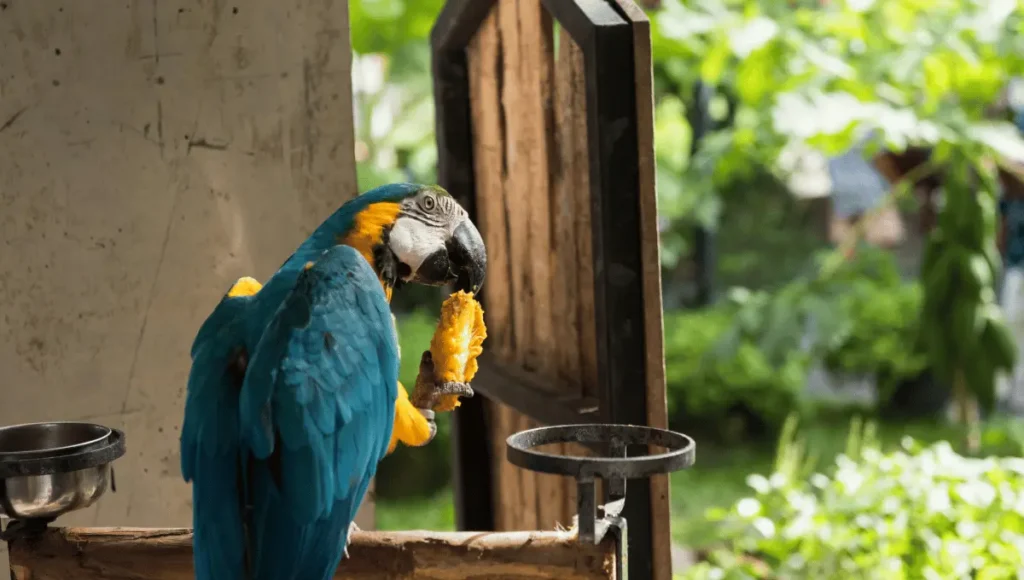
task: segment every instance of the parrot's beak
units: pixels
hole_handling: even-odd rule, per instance
[[[444,247],[437,250],[426,258],[415,273],[413,281],[427,285],[441,285],[454,282],[456,291],[460,290],[475,294],[481,289],[486,273],[487,260],[485,247],[481,235],[475,226],[467,219],[456,227],[451,238],[447,240]]]
[[[481,235],[476,227],[467,219],[456,228],[452,237],[447,244],[452,268],[457,275],[455,290],[475,294],[479,292],[483,285],[486,273],[487,261],[486,249]]]

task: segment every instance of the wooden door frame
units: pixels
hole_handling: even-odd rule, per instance
[[[474,387],[488,397],[546,424],[609,423],[666,426],[661,290],[653,157],[653,113],[649,22],[641,9],[630,0],[540,0],[545,8],[583,50],[585,63],[591,205],[598,372],[597,399],[553,400],[540,378],[483,356]],[[431,32],[438,156],[438,180],[476,219],[476,192],[467,46],[498,0],[448,0]],[[460,529],[490,530],[496,525],[491,493],[495,479],[484,402],[480,397],[466,401],[454,415],[453,468],[457,521]],[[670,569],[667,477],[658,477],[649,485],[631,484],[624,515],[629,522],[629,551],[651,557],[634,557],[629,569],[633,579],[666,578]]]

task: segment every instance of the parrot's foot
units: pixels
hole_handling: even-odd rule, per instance
[[[423,416],[430,428],[430,436],[422,444],[414,446],[421,447],[427,445],[436,437],[437,431],[437,426],[435,421],[436,413],[431,409],[417,408],[417,411]]]
[[[445,382],[435,387],[435,393],[441,395],[456,395],[460,397],[471,398],[475,394],[469,383],[459,382]]]
[[[350,555],[348,551],[348,546],[351,542],[353,533],[356,532],[360,532],[361,530],[358,526],[354,520],[349,525],[348,533],[345,546],[343,550],[343,555],[344,559],[349,559]]]
[[[469,398],[475,394],[469,383],[461,382],[437,382],[433,358],[429,350],[422,353],[419,372],[414,389],[410,396],[410,402],[424,414],[428,421],[433,425],[434,417],[423,412],[436,408],[442,397],[453,396]],[[441,410],[451,410],[449,407]]]

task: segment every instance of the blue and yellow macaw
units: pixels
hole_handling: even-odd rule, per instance
[[[395,324],[389,304],[393,290],[405,283],[440,285],[454,282],[459,290],[478,292],[486,273],[486,252],[479,232],[456,201],[442,189],[414,184],[389,184],[351,199],[327,219],[263,286],[249,277],[236,281],[201,327],[194,341],[181,441],[182,473],[193,484],[194,574],[198,580],[318,580],[331,578],[346,549],[350,526],[380,460],[408,433],[423,417],[410,418],[408,397],[398,380],[399,355]]]

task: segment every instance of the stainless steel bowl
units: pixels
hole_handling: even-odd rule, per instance
[[[0,510],[13,519],[54,518],[68,512],[89,507],[105,492],[110,480],[111,467],[109,463],[98,466],[65,473],[57,473],[45,475],[12,477],[0,480]]]
[[[47,422],[0,427],[0,461],[65,455],[83,451],[97,447],[103,444],[111,434],[111,429],[100,425],[81,422]]]
[[[0,428],[0,512],[13,519],[51,519],[68,512],[90,506],[113,484],[112,462],[125,453],[124,435],[121,431],[90,423],[70,422],[50,422],[19,425]]]

